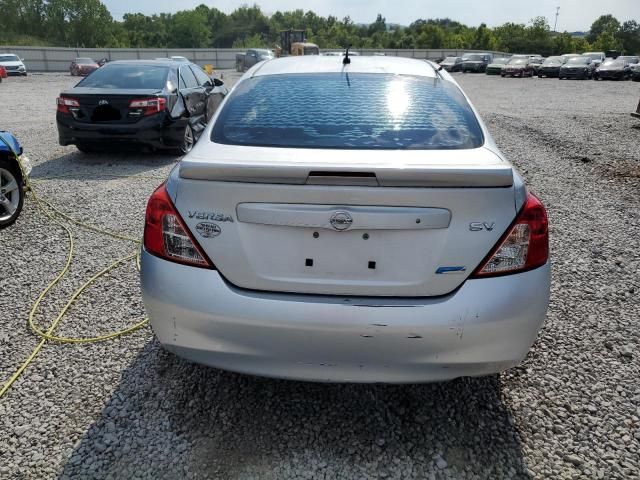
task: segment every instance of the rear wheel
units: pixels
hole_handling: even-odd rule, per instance
[[[0,229],[4,228],[14,223],[22,210],[24,198],[24,192],[22,188],[22,176],[17,162],[6,158],[0,158]]]
[[[78,150],[84,153],[96,153],[96,148],[92,146],[81,144],[79,144],[75,146]]]
[[[194,132],[191,125],[187,124],[185,131],[182,145],[180,146],[180,150],[182,154],[186,154],[191,151],[195,143],[195,137]]]

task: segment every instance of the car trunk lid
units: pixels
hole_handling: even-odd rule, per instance
[[[256,160],[234,161],[231,147],[223,147],[218,161],[207,161],[196,154],[181,162],[174,201],[187,226],[224,277],[237,287],[271,291],[335,295],[396,296],[435,296],[449,293],[458,287],[489,252],[516,215],[512,168],[486,148],[465,151],[409,152],[355,152],[347,169],[331,162],[332,151],[246,148],[236,149],[263,155],[245,156]],[[470,230],[472,223],[483,227]],[[446,162],[457,157],[459,162]]]

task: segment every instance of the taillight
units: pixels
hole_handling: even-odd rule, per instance
[[[529,192],[526,201],[523,207],[513,223],[494,248],[474,272],[472,277],[478,278],[516,273],[540,267],[546,263],[549,255],[548,238],[548,222],[546,210],[540,200]]]
[[[77,108],[81,107],[77,99],[61,96],[57,98],[57,111],[64,113],[70,113],[68,108]]]
[[[167,192],[164,183],[154,191],[148,202],[146,212],[144,234],[144,247],[148,252],[161,258],[179,263],[211,269],[215,267],[192,236],[174,206]]]
[[[165,110],[166,106],[166,99],[161,97],[151,97],[153,98],[137,99],[131,100],[129,104],[129,109],[132,110],[137,111],[138,114],[146,116],[155,114]]]

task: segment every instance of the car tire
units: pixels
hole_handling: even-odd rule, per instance
[[[88,154],[96,153],[98,151],[95,147],[84,144],[79,144],[75,146],[77,147],[76,148],[83,153]]]
[[[22,175],[17,162],[6,156],[0,157],[0,197],[3,201],[8,200],[10,204],[9,208],[0,204],[0,229],[6,228],[16,221],[23,207],[25,193],[22,187]],[[5,191],[4,187],[7,185],[17,185],[10,191]]]
[[[184,155],[188,154],[192,149],[196,142],[195,138],[195,134],[190,124],[186,125],[184,134],[183,141],[179,148],[180,152]]]

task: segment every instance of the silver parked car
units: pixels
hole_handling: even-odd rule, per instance
[[[432,62],[396,57],[353,57],[349,65],[330,55],[274,59],[249,70],[226,97],[195,147],[152,195],[147,206],[141,276],[143,297],[156,336],[166,348],[187,359],[228,370],[264,376],[331,382],[423,382],[492,374],[519,364],[536,338],[547,311],[550,282],[547,215],[542,203],[528,191],[518,173],[499,151],[478,114],[451,75]]]

